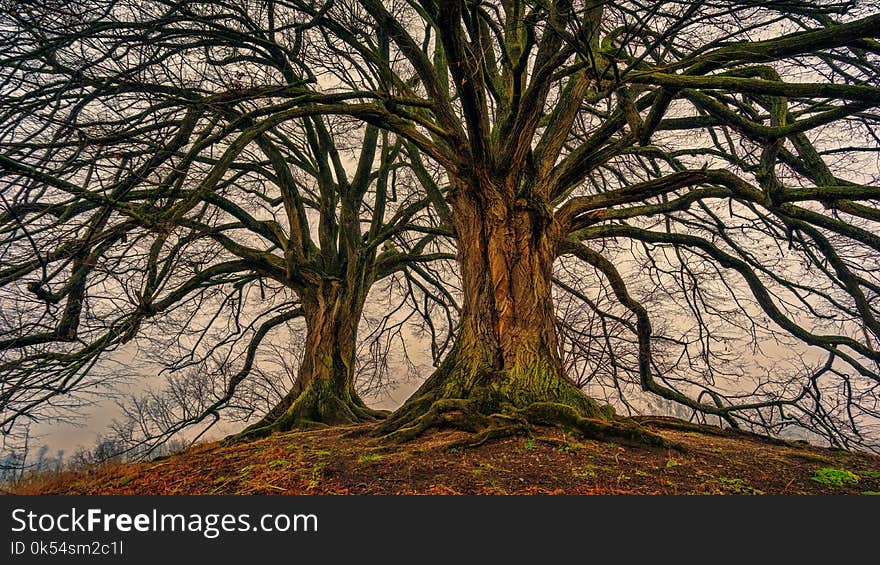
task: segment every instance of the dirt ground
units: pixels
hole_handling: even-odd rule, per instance
[[[128,495],[239,494],[406,494],[447,495],[465,494],[690,495],[847,495],[880,494],[880,457],[807,445],[800,442],[785,442],[708,426],[697,426],[666,418],[644,420],[643,426],[684,447],[685,451],[570,438],[557,429],[540,428],[530,437],[513,437],[470,448],[451,448],[449,444],[464,437],[463,432],[439,431],[400,445],[381,446],[369,433],[370,427],[359,426],[277,434],[254,442],[225,447],[213,442],[163,459],[139,464],[110,464],[82,471],[31,477],[12,488],[18,494],[120,494]]]

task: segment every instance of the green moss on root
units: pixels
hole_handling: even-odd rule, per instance
[[[530,434],[536,425],[559,427],[587,438],[677,449],[683,449],[659,435],[646,430],[631,420],[616,417],[613,407],[597,403],[567,379],[546,366],[523,366],[508,371],[502,376],[490,373],[475,375],[453,364],[443,366],[396,412],[377,430],[382,442],[397,442],[410,440],[433,428],[453,428],[475,433],[474,437],[461,441],[460,445],[473,446],[512,435]]]
[[[375,421],[387,417],[388,412],[368,408],[352,390],[341,391],[326,379],[314,379],[283,414],[270,423],[264,420],[247,428],[241,433],[225,438],[225,444],[256,439],[267,436],[273,433],[301,429],[313,429],[336,425],[343,425]]]

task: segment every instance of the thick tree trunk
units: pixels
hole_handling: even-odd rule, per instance
[[[383,427],[386,432],[412,425],[439,401],[444,406],[454,406],[448,399],[463,399],[469,408],[483,415],[521,410],[537,403],[550,403],[569,406],[581,417],[610,417],[609,407],[601,407],[573,384],[564,374],[558,346],[552,295],[552,268],[559,234],[547,209],[521,199],[508,204],[502,199],[476,198],[473,191],[459,189],[451,199],[458,238],[458,258],[463,285],[463,307],[456,345],[438,369]]]
[[[363,307],[363,301],[350,295],[339,280],[323,280],[317,285],[301,295],[307,331],[303,359],[293,388],[261,421],[245,430],[245,434],[261,430],[268,432],[319,426],[354,423],[384,417],[385,412],[369,409],[359,397],[354,388],[354,370],[357,327]]]

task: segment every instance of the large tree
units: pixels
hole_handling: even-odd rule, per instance
[[[878,416],[870,391],[877,384],[878,340],[876,259],[877,123],[880,16],[870,2],[711,0],[691,2],[515,1],[363,1],[279,2],[313,17],[312,42],[324,42],[361,100],[342,111],[404,136],[442,168],[450,185],[440,211],[458,240],[458,262],[463,282],[463,304],[456,346],[438,370],[383,427],[397,437],[407,437],[440,422],[500,434],[520,426],[509,421],[562,422],[589,431],[618,433],[600,422],[609,414],[579,390],[562,370],[552,292],[554,262],[571,255],[596,272],[631,316],[638,343],[638,372],[642,389],[735,425],[750,411],[765,408],[802,421],[823,419],[823,380],[836,375],[846,392],[845,406],[859,406],[851,424]],[[625,274],[612,259],[614,247],[628,239],[646,256],[645,275],[686,305],[701,333],[713,316],[725,309],[731,327],[738,311],[751,321],[753,334],[788,335],[827,355],[827,360],[773,397],[745,403],[715,392],[711,380],[691,388],[657,371],[651,315],[633,295]],[[716,332],[698,343],[705,357],[723,337]],[[671,288],[659,280],[669,271],[679,274]],[[844,424],[826,435],[846,435]]]
[[[234,9],[209,3],[105,1],[6,8],[3,47],[2,155],[3,207],[0,217],[4,319],[0,341],[3,357],[3,425],[34,415],[76,391],[101,384],[94,366],[101,355],[147,332],[174,337],[156,357],[176,371],[215,359],[202,378],[224,380],[219,393],[159,431],[166,435],[217,413],[231,403],[240,384],[250,373],[267,334],[300,317],[305,326],[302,360],[293,387],[248,434],[302,426],[359,422],[385,415],[366,406],[354,389],[357,331],[369,290],[376,281],[414,267],[413,279],[424,288],[438,283],[416,264],[442,258],[425,191],[414,191],[417,174],[401,163],[406,149],[400,136],[357,121],[316,112],[314,102],[334,100],[304,88],[319,79],[302,61],[301,31],[294,12],[274,14],[259,3]],[[233,355],[232,342],[244,343]]]

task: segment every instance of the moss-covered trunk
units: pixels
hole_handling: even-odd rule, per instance
[[[363,309],[363,300],[351,295],[345,285],[337,280],[321,280],[317,285],[302,293],[302,305],[307,329],[302,361],[294,385],[287,395],[259,422],[247,429],[245,433],[259,430],[280,431],[297,428],[353,423],[372,420],[385,414],[381,412],[369,409],[359,397],[354,388],[354,373],[357,326]]]
[[[564,374],[558,346],[552,295],[552,270],[558,234],[548,209],[520,198],[507,203],[503,198],[475,197],[478,192],[458,189],[450,199],[458,238],[458,259],[463,285],[463,305],[456,345],[438,369],[383,427],[387,432],[408,425],[442,399],[463,399],[483,414],[523,409],[535,403],[552,403],[568,405],[584,416],[601,415],[599,406],[579,390]],[[484,190],[478,193],[484,195],[491,192]]]

